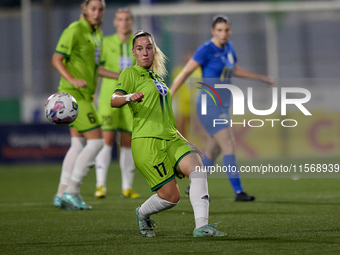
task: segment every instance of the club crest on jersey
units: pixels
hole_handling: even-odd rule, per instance
[[[234,64],[234,58],[232,54],[230,53],[228,53],[228,59],[231,64]]]
[[[120,57],[119,61],[120,69],[122,70],[128,67],[131,67],[132,65],[132,61],[130,57]]]
[[[166,96],[168,92],[168,87],[167,89],[166,85],[161,82],[157,81],[153,81],[157,89],[162,96]]]

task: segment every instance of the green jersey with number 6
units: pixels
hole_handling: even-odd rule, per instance
[[[77,100],[79,107],[78,118],[70,125],[75,127],[78,132],[86,132],[100,127],[100,125],[93,102],[93,95],[95,92],[98,80],[98,70],[100,64],[104,64],[101,60],[101,54],[103,34],[97,27],[91,28],[85,19],[81,18],[79,21],[73,22],[70,26],[65,29],[60,38],[55,51],[57,53],[65,56],[63,63],[68,71],[74,78],[84,80],[88,86],[81,88],[77,88],[62,77],[61,78],[59,88],[59,92],[67,93],[73,96]]]
[[[75,22],[74,22],[67,27],[62,34],[57,45],[55,52],[65,56],[64,64],[69,73],[76,79],[82,79],[86,81],[87,87],[79,89],[84,93],[93,95],[95,92],[98,80],[98,69],[100,64],[104,64],[100,59],[102,47],[103,34],[96,26],[93,31],[84,18],[83,18]],[[60,81],[60,89],[74,89],[75,87],[62,77]]]

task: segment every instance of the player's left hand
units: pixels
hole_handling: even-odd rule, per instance
[[[197,151],[202,160],[204,159],[203,153],[197,146],[192,143],[188,142],[187,144],[193,148],[193,149]]]

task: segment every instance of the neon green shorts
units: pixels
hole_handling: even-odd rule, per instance
[[[59,92],[66,93],[72,95],[76,100],[77,101],[79,110],[78,115],[75,121],[71,124],[70,123],[70,127],[73,127],[80,133],[86,132],[100,127],[100,125],[99,120],[97,116],[95,107],[93,103],[93,99],[92,95],[90,95],[83,93],[78,89],[60,89]]]
[[[134,161],[136,166],[146,179],[152,191],[155,191],[168,182],[175,178],[175,173],[180,178],[184,177],[178,174],[176,170],[179,163],[184,157],[192,152],[196,152],[182,139],[177,137],[172,140],[165,140],[154,138],[137,138],[133,139],[131,144]]]
[[[98,115],[101,122],[102,127],[103,131],[118,131],[127,132],[131,134],[132,133],[133,119],[132,114],[130,110],[128,105],[126,105],[120,108],[112,108],[109,103],[105,104],[100,103],[98,106]]]

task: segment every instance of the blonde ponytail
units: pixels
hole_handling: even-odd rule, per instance
[[[166,62],[168,59],[164,54],[157,46],[155,42],[154,41],[155,51],[155,52],[153,64],[152,66],[155,73],[164,78],[164,77],[168,75],[168,71],[167,71],[165,66]]]

